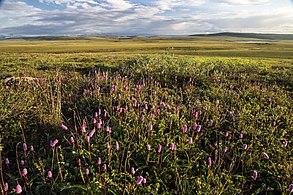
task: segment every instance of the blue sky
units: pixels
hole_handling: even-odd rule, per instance
[[[200,33],[233,32],[279,33],[293,33],[293,0],[3,0],[0,5],[0,35],[25,35],[29,36],[34,35],[77,35],[100,34],[127,34],[134,35],[138,34],[147,35],[187,35]]]

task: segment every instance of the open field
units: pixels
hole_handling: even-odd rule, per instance
[[[251,38],[220,36],[221,37],[96,37],[48,37],[42,40],[36,38],[0,40],[0,122],[1,137],[0,157],[0,191],[7,194],[13,194],[17,188],[21,188],[24,194],[128,194],[288,194],[293,190],[293,62],[293,40],[262,40]]]
[[[271,40],[259,42],[246,43],[243,41],[260,41],[259,39],[227,37],[195,37],[191,36],[189,37],[148,37],[150,38],[141,37],[84,37],[80,40],[68,39],[70,40],[39,40],[14,40],[0,41],[0,51],[3,52],[14,53],[16,52],[27,53],[86,53],[105,54],[110,53],[117,55],[146,54],[155,54],[168,52],[172,54],[199,56],[230,57],[260,57],[293,59],[293,41],[279,41]]]

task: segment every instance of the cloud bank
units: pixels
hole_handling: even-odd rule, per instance
[[[245,32],[286,33],[293,33],[293,20],[292,3],[288,0],[285,4],[280,4],[278,0],[244,0],[240,1],[232,0],[166,0],[146,1],[114,0],[41,0],[33,4],[28,1],[5,0],[0,8],[0,35],[11,35],[20,36],[25,35],[29,36],[34,35],[82,35],[97,34],[162,35],[185,35],[199,33],[228,31]]]

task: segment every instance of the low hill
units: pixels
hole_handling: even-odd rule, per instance
[[[224,33],[206,34],[200,34],[190,35],[193,36],[197,36],[214,37],[221,36],[245,38],[265,39],[270,40],[293,40],[293,34],[268,34],[250,33],[240,33],[226,32],[222,32]]]

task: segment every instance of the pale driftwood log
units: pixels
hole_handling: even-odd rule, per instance
[[[27,82],[32,81],[37,81],[37,82],[45,79],[43,78],[27,77],[7,77],[9,78],[5,78],[3,81],[3,83],[4,85],[18,81],[23,81]]]

